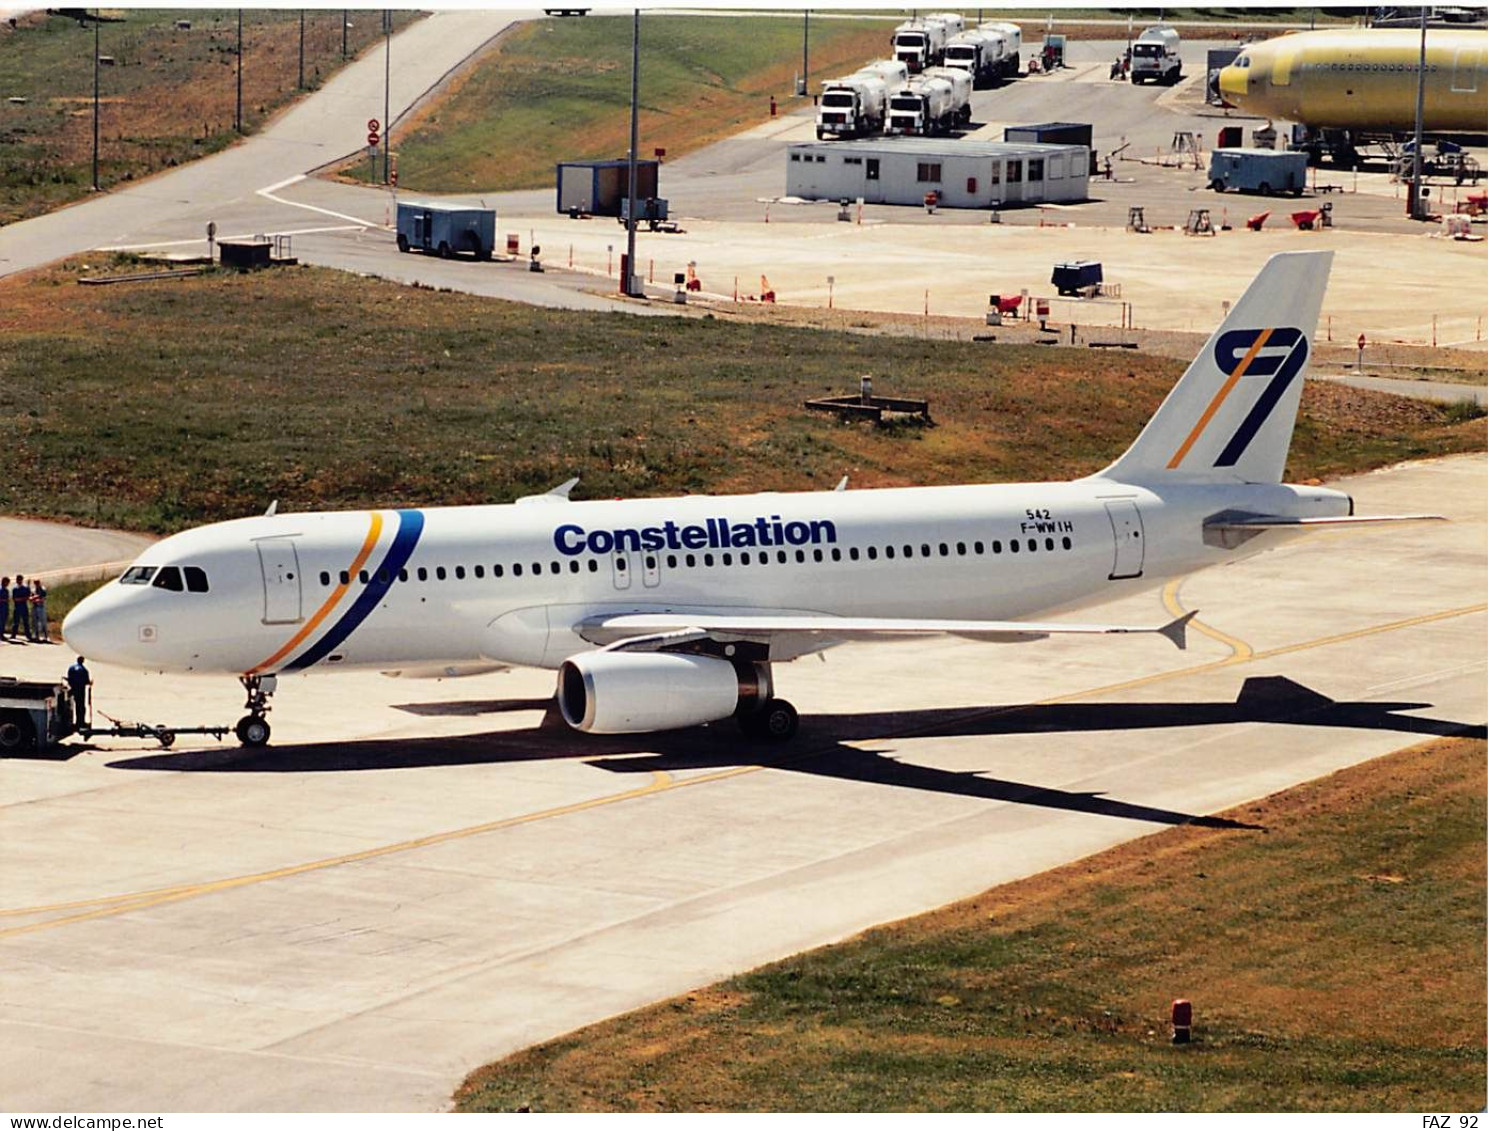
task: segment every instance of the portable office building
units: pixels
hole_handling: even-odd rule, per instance
[[[1022,203],[1079,201],[1088,197],[1089,149],[1085,146],[987,142],[913,137],[896,137],[845,142],[791,144],[787,153],[787,195],[809,200],[857,200],[879,204],[922,205],[928,192],[935,192],[940,207],[985,208]]]

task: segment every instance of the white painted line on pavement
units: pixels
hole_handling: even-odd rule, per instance
[[[296,229],[272,230],[265,233],[243,233],[216,236],[218,242],[253,238],[254,235],[299,235],[346,231],[361,231],[372,225],[360,223],[354,224]],[[140,250],[164,247],[204,244],[208,241],[203,237],[196,238],[125,245],[102,246],[93,250],[108,252]]]
[[[257,194],[282,205],[309,210],[322,214],[350,221],[354,224],[363,227],[372,227],[383,229],[387,226],[348,214],[305,203],[297,202],[277,196],[272,190],[283,186],[276,185],[257,190]]]
[[[305,179],[305,174],[296,174],[259,190],[260,193],[267,194],[271,194],[281,189]]]

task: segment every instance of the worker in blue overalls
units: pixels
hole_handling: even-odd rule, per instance
[[[85,665],[84,656],[78,656],[75,663],[67,670],[66,679],[72,699],[75,718],[75,729],[81,731],[87,726],[87,704],[89,689],[92,683],[91,675]]]
[[[23,633],[29,641],[32,637],[29,607],[30,589],[22,575],[16,575],[16,583],[11,589],[12,620],[10,633],[11,639],[15,639],[19,633]]]

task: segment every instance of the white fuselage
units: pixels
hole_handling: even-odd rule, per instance
[[[1174,484],[1149,489],[1094,477],[1076,482],[578,502],[549,497],[509,505],[261,516],[210,525],[167,538],[146,551],[136,565],[158,570],[142,582],[113,582],[86,599],[66,622],[68,642],[91,658],[159,671],[252,674],[495,663],[553,668],[596,645],[578,634],[582,621],[622,612],[810,613],[819,615],[1007,620],[1094,604],[1275,543],[1275,533],[1258,537],[1237,551],[1205,543],[1203,521],[1225,510],[1317,518],[1351,513],[1348,496],[1324,489],[1282,485]],[[207,580],[206,592],[157,586],[165,567],[198,567]]]

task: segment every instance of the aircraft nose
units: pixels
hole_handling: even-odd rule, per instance
[[[122,653],[128,642],[121,634],[125,629],[115,602],[106,589],[89,594],[64,618],[62,629],[64,641],[71,650],[81,655],[105,661],[123,658]]]
[[[1224,100],[1233,102],[1236,98],[1243,99],[1248,93],[1248,70],[1231,65],[1221,69],[1218,80],[1219,91]]]

